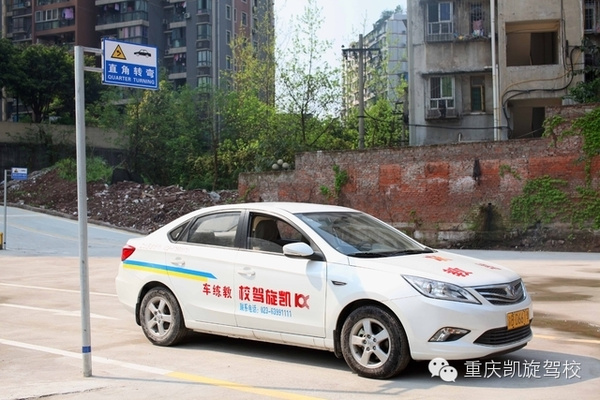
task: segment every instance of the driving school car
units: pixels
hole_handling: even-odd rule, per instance
[[[523,348],[531,338],[532,303],[522,280],[515,272],[493,263],[428,248],[394,228],[367,214],[346,207],[301,203],[274,203],[237,204],[204,208],[181,217],[143,238],[130,239],[122,250],[122,259],[116,280],[117,293],[122,304],[133,313],[148,340],[155,345],[167,346],[179,343],[190,330],[200,332],[327,350],[344,359],[351,369],[361,376],[384,379],[398,375],[412,360],[430,360],[439,357],[449,360],[476,359]]]

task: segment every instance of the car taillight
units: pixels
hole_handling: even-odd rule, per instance
[[[123,261],[130,257],[134,252],[136,250],[135,247],[134,247],[130,245],[125,245],[122,249],[121,261]]]

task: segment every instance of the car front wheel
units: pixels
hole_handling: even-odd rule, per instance
[[[365,306],[357,309],[351,313],[343,324],[341,340],[342,352],[345,360],[351,369],[361,376],[370,378],[387,379],[399,374],[408,364],[410,360],[409,346],[406,334],[400,322],[386,310],[376,306]]]
[[[177,344],[186,336],[187,330],[183,321],[183,316],[179,305],[174,295],[168,290],[164,288],[154,288],[147,292],[142,301],[139,312],[139,319],[144,333],[148,340],[154,344],[161,346],[168,346]]]

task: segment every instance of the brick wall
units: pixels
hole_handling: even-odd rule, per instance
[[[334,152],[320,152],[298,154],[295,161],[295,170],[242,174],[239,180],[239,192],[250,201],[284,201],[326,203],[334,203],[366,211],[412,234],[417,238],[433,245],[445,240],[462,241],[473,235],[473,219],[483,210],[493,210],[501,218],[500,225],[508,226],[509,210],[511,199],[521,194],[525,181],[547,175],[566,180],[571,191],[585,183],[584,165],[579,161],[582,156],[580,137],[572,137],[555,143],[549,138],[495,142],[464,143],[448,145],[411,147],[394,149]],[[343,186],[338,199],[327,199],[321,192],[321,186],[326,186],[333,192],[335,179],[334,164],[349,173],[349,182]],[[600,157],[596,157],[591,168],[595,187],[600,186]],[[474,173],[478,161],[480,174]]]

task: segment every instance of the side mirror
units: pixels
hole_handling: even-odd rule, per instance
[[[283,246],[283,254],[288,257],[297,258],[307,258],[313,260],[323,260],[322,255],[315,253],[311,247],[307,244],[303,242],[298,242],[292,243]]]

